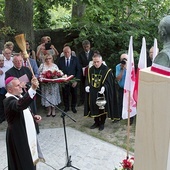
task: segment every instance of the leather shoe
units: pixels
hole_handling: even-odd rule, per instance
[[[102,131],[104,128],[104,124],[101,124],[99,127],[99,131]]]
[[[72,111],[73,113],[77,113],[77,110],[74,108],[72,108]]]
[[[98,127],[99,127],[99,125],[95,123],[90,127],[90,129],[94,129]]]

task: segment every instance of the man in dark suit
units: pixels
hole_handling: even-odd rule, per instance
[[[80,75],[81,71],[79,62],[77,57],[71,55],[71,50],[69,46],[67,46],[63,48],[64,57],[61,57],[58,62],[58,66],[60,70],[62,70],[64,74],[71,75],[75,75],[73,76],[77,79],[80,79]],[[73,113],[76,113],[77,111],[75,107],[76,107],[77,101],[77,81],[75,81],[71,83],[71,82],[66,83],[62,88],[62,92],[65,109],[64,110],[65,112],[69,111],[69,95],[71,94],[72,99],[71,100],[71,108]]]
[[[80,90],[80,101],[79,106],[83,104],[84,104],[85,92],[85,85],[86,75],[86,71],[85,71],[88,66],[89,62],[92,61],[92,56],[93,58],[94,53],[91,49],[91,46],[89,41],[88,40],[84,40],[82,43],[83,51],[81,52],[80,53],[78,56],[81,68],[81,75]]]

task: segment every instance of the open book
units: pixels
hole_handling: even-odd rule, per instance
[[[27,75],[25,73],[24,75],[18,78],[20,82],[25,82],[26,83],[30,82]]]

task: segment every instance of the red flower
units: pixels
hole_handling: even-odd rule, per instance
[[[123,165],[121,166],[125,169],[132,169],[133,167],[134,161],[134,157],[133,157],[129,159],[124,159],[121,164]]]
[[[49,69],[47,72],[46,70],[45,77],[50,79],[51,77],[52,79],[52,73]]]
[[[56,71],[56,69],[53,73],[53,76],[62,77],[63,73],[60,71]]]
[[[60,77],[62,77],[63,74],[62,71],[58,70],[57,72],[57,70],[53,71],[49,70],[42,73],[43,78],[50,79],[54,79]]]

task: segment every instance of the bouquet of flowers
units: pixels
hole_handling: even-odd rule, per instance
[[[73,79],[74,76],[72,75],[68,76],[63,74],[64,73],[60,70],[46,70],[48,71],[44,71],[41,75],[39,79],[41,81],[39,82],[48,83],[52,82],[55,83],[61,83],[71,81],[69,80]]]
[[[132,157],[128,159],[124,159],[121,163],[122,168],[120,170],[133,170],[134,161],[134,157]],[[118,170],[117,168],[114,170]]]

